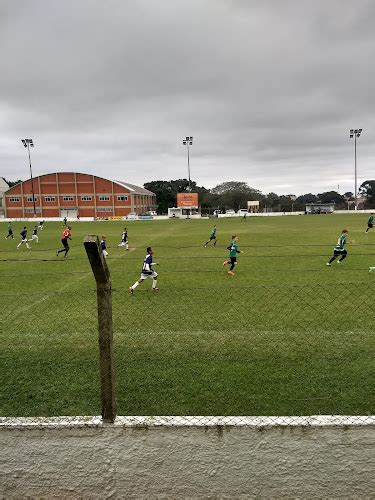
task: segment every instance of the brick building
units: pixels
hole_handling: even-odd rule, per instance
[[[33,182],[29,179],[10,188],[4,194],[3,202],[6,218],[24,218],[33,217],[34,211],[32,191],[34,191],[35,209],[37,218],[60,217],[76,217],[78,213],[80,217],[100,217],[125,216],[131,212],[139,214],[148,210],[156,210],[156,197],[154,193],[143,188],[125,182],[108,180],[94,175],[70,172],[58,172],[33,178]]]

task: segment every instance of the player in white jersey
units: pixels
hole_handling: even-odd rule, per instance
[[[128,233],[127,228],[124,228],[124,230],[121,237],[121,241],[120,244],[117,245],[117,247],[125,247],[126,250],[129,250],[128,239]]]
[[[152,278],[152,291],[158,291],[157,284],[157,277],[158,275],[152,268],[153,265],[159,265],[152,261],[153,251],[151,247],[147,247],[147,254],[144,260],[142,269],[140,279],[133,284],[128,290],[130,294],[134,294],[134,289],[141,283],[148,278]]]
[[[39,243],[38,237],[37,233],[38,227],[39,226],[35,225],[33,230],[32,233],[32,238],[29,240],[27,241],[36,241],[36,243]]]

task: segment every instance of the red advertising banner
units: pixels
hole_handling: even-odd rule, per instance
[[[177,196],[177,207],[180,208],[198,208],[198,193],[178,193]]]

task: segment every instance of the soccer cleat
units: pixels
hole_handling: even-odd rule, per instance
[[[330,266],[332,265],[328,262],[327,264],[326,262],[326,266],[332,267]]]
[[[223,266],[225,266],[229,263],[228,262],[227,260],[223,262]]]
[[[228,275],[233,276],[235,275],[235,273],[229,270],[227,273]]]
[[[338,259],[337,264],[341,264],[341,261],[339,260]]]
[[[129,286],[128,291],[132,296],[134,293],[133,288],[131,287],[130,288]]]
[[[159,288],[158,287],[154,287],[153,289],[152,287],[152,291],[159,291]]]
[[[59,252],[57,250],[56,252],[56,256],[58,257],[59,256]]]

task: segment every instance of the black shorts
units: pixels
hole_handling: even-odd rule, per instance
[[[345,249],[343,250],[334,250],[334,256],[347,255],[347,251]]]
[[[373,224],[372,223],[368,223],[368,228],[373,228]]]
[[[210,240],[216,239],[216,236],[210,236]]]
[[[236,257],[230,257],[230,261],[232,265],[233,264],[236,263],[237,259]]]
[[[69,248],[68,241],[67,239],[62,239],[61,241],[64,247],[65,248]]]

